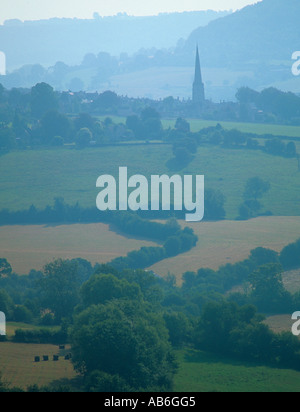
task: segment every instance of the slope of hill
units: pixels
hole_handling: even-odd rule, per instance
[[[274,63],[274,60],[281,61],[290,61],[293,52],[300,49],[300,27],[299,23],[300,3],[298,0],[264,0],[256,4],[248,6],[243,9],[223,18],[215,20],[205,27],[200,27],[193,32],[185,44],[182,50],[178,49],[177,52],[189,55],[194,51],[196,42],[198,42],[204,64],[213,67],[249,67],[250,62],[255,65],[255,63],[260,62],[262,72],[264,67]]]

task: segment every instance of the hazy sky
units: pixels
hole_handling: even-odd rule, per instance
[[[131,15],[151,15],[161,13],[159,12],[190,11],[212,9],[218,10],[237,9],[241,8],[249,4],[254,4],[260,0],[146,0],[50,0],[0,0],[0,23],[7,19],[14,19],[27,20],[42,19],[54,17],[67,17],[92,18],[94,12],[98,12],[101,16],[114,15],[121,12],[126,12]]]

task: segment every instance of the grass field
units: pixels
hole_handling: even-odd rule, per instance
[[[106,263],[119,256],[126,256],[128,252],[138,249],[143,246],[157,246],[153,242],[125,237],[110,230],[108,225],[100,224],[91,224],[83,225],[78,224],[74,225],[48,226],[8,226],[0,227],[0,255],[5,257],[11,264],[15,272],[21,274],[27,273],[32,269],[40,270],[47,263],[51,261],[55,258],[69,259],[81,257],[88,260],[93,264],[98,263]]]
[[[175,378],[175,391],[182,392],[299,392],[300,388],[300,372],[290,370],[273,368],[240,362],[219,356],[197,351],[182,351],[178,353],[179,365],[179,371]]]
[[[271,124],[251,123],[234,122],[222,121],[214,121],[195,119],[189,119],[190,126],[192,132],[196,132],[204,128],[210,127],[214,127],[218,124],[221,124],[223,128],[228,130],[235,129],[242,131],[240,132],[259,134],[257,135],[270,134],[280,136],[296,138],[300,138],[300,126],[291,126]],[[163,124],[165,128],[171,127],[175,127],[176,120],[163,120]]]
[[[259,135],[269,134],[277,136],[289,137],[294,138],[300,138],[300,126],[281,125],[275,124],[249,123],[242,122],[224,121],[207,120],[199,119],[187,119],[190,124],[192,132],[197,132],[204,128],[210,127],[214,127],[218,124],[221,124],[222,127],[227,130],[237,129],[238,130],[245,133],[251,133]],[[164,128],[168,129],[169,127],[174,128],[176,123],[176,119],[167,119],[163,118],[162,123]],[[126,123],[126,118],[121,116],[108,116],[116,123]],[[99,119],[103,121],[107,116],[100,116]]]
[[[170,273],[175,275],[180,284],[181,276],[185,271],[196,271],[201,268],[210,268],[216,270],[222,265],[229,263],[235,263],[243,260],[247,258],[251,250],[261,246],[275,250],[279,252],[288,244],[300,238],[300,217],[263,217],[246,221],[232,221],[189,223],[181,222],[182,226],[188,226],[194,229],[199,238],[197,246],[190,251],[173,258],[167,259],[152,266],[151,269],[164,277]],[[297,276],[289,279],[289,283],[293,285]]]
[[[164,174],[173,175],[179,171],[169,171],[166,162],[173,157],[171,146],[151,145],[149,146],[95,148],[81,151],[72,149],[13,152],[2,156],[0,166],[0,209],[7,208],[15,211],[27,208],[34,204],[38,207],[44,207],[48,204],[52,204],[55,197],[64,197],[67,203],[72,204],[78,202],[83,206],[95,206],[96,197],[99,191],[96,187],[96,179],[103,174],[117,175],[120,166],[128,166],[128,175],[141,174],[149,178],[154,174]],[[274,215],[289,216],[300,215],[300,175],[296,159],[290,159],[268,155],[260,151],[230,150],[210,146],[200,147],[193,161],[179,173],[183,174],[204,174],[206,187],[222,191],[226,197],[226,210],[228,219],[237,218],[239,206],[243,201],[244,186],[250,177],[258,176],[271,183],[271,191],[264,197],[263,202],[266,210],[271,210]]]

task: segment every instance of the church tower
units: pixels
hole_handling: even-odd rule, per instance
[[[195,77],[193,85],[193,97],[192,99],[195,106],[203,106],[205,99],[204,82],[203,84],[200,63],[199,50],[197,45],[196,54],[195,75]]]

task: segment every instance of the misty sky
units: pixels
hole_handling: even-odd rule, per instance
[[[98,12],[101,16],[114,15],[121,12],[126,12],[131,15],[154,15],[161,12],[190,11],[212,9],[217,10],[238,9],[250,4],[256,3],[260,0],[152,0],[150,1],[138,0],[44,0],[0,0],[0,23],[8,19],[32,20],[41,19],[45,19],[53,17],[67,17],[92,18],[94,12]]]

